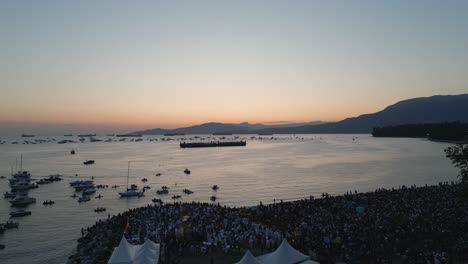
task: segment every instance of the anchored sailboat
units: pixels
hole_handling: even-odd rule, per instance
[[[130,166],[130,162],[128,162],[128,167],[127,180],[126,191],[124,192],[119,192],[119,195],[122,197],[142,196],[143,194],[143,192],[138,190],[133,184],[131,188],[128,188],[129,182]]]

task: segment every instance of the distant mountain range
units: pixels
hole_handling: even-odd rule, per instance
[[[243,134],[247,133],[252,134],[313,134],[322,133],[326,134],[335,133],[371,133],[373,128],[393,125],[434,123],[458,121],[463,122],[468,122],[468,94],[460,95],[441,95],[403,100],[387,107],[381,111],[356,117],[348,118],[338,122],[324,122],[318,121],[307,123],[296,123],[276,125],[255,124],[243,123],[237,124],[215,123],[209,123],[188,127],[173,129],[162,129],[158,128],[149,130],[134,132],[136,134],[141,134],[152,135],[173,133],[190,134],[205,134],[222,133]]]
[[[319,121],[312,121],[314,122],[300,123],[292,123],[271,125],[259,124],[252,124],[245,122],[237,124],[213,122],[187,127],[172,129],[165,129],[157,128],[148,130],[133,132],[130,134],[156,135],[169,134],[203,134],[224,133],[241,134],[252,133],[256,133],[256,131],[265,129],[292,128],[300,126],[309,125],[315,125],[324,124],[327,122]]]

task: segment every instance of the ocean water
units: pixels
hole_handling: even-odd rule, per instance
[[[247,147],[180,149],[177,141],[147,141],[160,136],[146,137],[140,142],[129,142],[58,144],[54,142],[32,145],[12,145],[12,141],[25,141],[20,138],[0,138],[8,143],[0,145],[0,175],[10,176],[10,167],[15,165],[15,159],[23,154],[23,169],[31,172],[36,179],[53,174],[63,174],[64,181],[55,182],[30,191],[29,196],[37,198],[37,203],[27,207],[33,215],[14,219],[20,223],[20,229],[11,229],[0,235],[0,244],[5,244],[6,248],[0,251],[0,263],[65,263],[76,247],[76,241],[81,235],[80,228],[89,226],[101,218],[107,218],[108,213],[113,214],[152,203],[152,198],[160,198],[166,202],[173,202],[172,195],[180,193],[182,202],[197,201],[210,202],[211,195],[216,195],[218,203],[230,206],[250,206],[260,203],[272,203],[273,199],[291,200],[320,195],[323,191],[332,194],[342,194],[348,191],[369,191],[382,187],[387,188],[413,185],[436,184],[441,181],[457,180],[457,171],[445,157],[443,150],[449,145],[418,139],[374,138],[369,135],[302,135],[298,137],[285,135],[261,140],[248,140]],[[107,184],[110,188],[98,190],[95,195],[102,194],[103,198],[79,204],[72,196],[74,189],[68,185],[71,180],[94,177],[95,184]],[[141,187],[145,185],[152,186],[142,198],[120,198],[117,192],[126,189],[127,161],[131,161],[130,182]],[[8,221],[10,212],[15,210],[2,195],[0,199],[0,222]],[[157,195],[155,191],[164,185],[171,187],[169,195]],[[8,179],[0,179],[0,190],[2,194],[9,190]],[[97,163],[86,167],[81,162],[93,158]],[[107,207],[106,213],[94,213],[95,207]],[[55,206],[45,206],[41,203],[46,200],[55,200]],[[185,187],[195,192],[190,195],[182,194]],[[193,172],[188,176],[182,172],[187,167]],[[210,188],[215,184],[221,188],[216,192]],[[76,155],[69,155],[72,148],[76,150]],[[140,182],[142,178],[148,178],[148,183]],[[110,185],[122,185],[113,190]],[[154,175],[162,172],[160,178]]]

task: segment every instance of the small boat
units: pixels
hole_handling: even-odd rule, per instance
[[[106,210],[106,208],[104,207],[99,207],[93,210],[97,213],[101,212],[105,212]]]
[[[47,200],[43,202],[43,205],[50,205],[55,204],[55,202],[51,200]]]
[[[96,199],[101,199],[103,197],[100,193],[99,195],[94,198]]]
[[[216,199],[216,196],[211,196],[210,199],[212,201],[216,201],[217,197]]]
[[[160,199],[155,198],[151,200],[153,201],[151,202],[156,203],[162,203],[162,200]]]
[[[71,140],[61,140],[56,143],[60,144],[73,143],[77,143],[75,141]]]
[[[51,182],[46,179],[41,179],[35,183],[40,184],[48,184]]]
[[[79,198],[78,201],[79,203],[83,202],[90,201],[90,197],[88,196],[83,196]]]
[[[164,190],[157,190],[156,193],[160,195],[164,194],[168,194],[170,192],[166,189]]]
[[[93,137],[97,135],[95,134],[82,134],[78,135],[78,137]]]
[[[66,134],[63,136],[68,137],[74,136],[71,134]]]
[[[84,189],[83,191],[83,195],[88,195],[92,194],[96,192],[96,189],[94,188],[87,188],[89,189]]]
[[[55,181],[59,181],[64,180],[60,177],[63,175],[57,174],[53,175],[49,175],[49,177],[45,179],[51,182]]]
[[[147,178],[144,178],[140,181],[145,182],[149,181],[148,180]]]
[[[17,228],[19,227],[19,223],[18,222],[8,221],[3,225],[6,229]]]
[[[158,177],[162,175],[161,173],[156,173],[155,176],[159,176]]]
[[[5,245],[1,244],[0,245],[0,250],[1,250],[5,249]]]
[[[4,198],[15,198],[17,194],[16,192],[5,192],[4,194]]]
[[[2,175],[1,177],[0,175],[0,179],[5,179],[6,177]]]
[[[186,168],[184,171],[185,174],[191,174],[191,171]]]
[[[75,187],[73,186],[77,186],[83,184],[93,184],[93,181],[91,180],[76,180],[78,181],[74,181],[70,182],[70,186]]]
[[[31,197],[28,197],[27,194],[20,194],[16,196],[14,200],[13,200],[9,202],[13,205],[11,206],[20,206],[27,205],[29,204],[36,203],[36,199]]]
[[[23,217],[21,216],[31,215],[31,212],[29,211],[22,210],[18,210],[14,212],[10,212],[10,216],[13,217]]]
[[[76,186],[74,186],[75,190],[75,191],[79,191],[89,189],[94,188],[94,184],[90,183],[84,183]]]
[[[111,186],[111,188],[115,188],[113,189],[120,187],[117,185],[113,185],[115,186]]]
[[[70,152],[71,155],[74,155],[76,153],[74,149],[73,148]]]
[[[181,195],[176,195],[172,196],[172,199],[177,199],[181,198]]]
[[[137,190],[127,189],[127,191],[125,192],[119,192],[119,195],[122,197],[128,197],[139,196],[139,197],[143,195],[143,192]]]
[[[216,191],[217,190],[220,188],[216,185],[213,185],[212,190]]]
[[[91,165],[95,163],[95,161],[93,160],[88,160],[82,163],[85,165]]]
[[[186,194],[193,194],[193,191],[192,191],[188,189],[183,189],[183,192]]]
[[[27,181],[20,181],[12,184],[10,184],[13,191],[14,190],[25,190],[38,188],[38,185],[36,184],[31,183]]]
[[[35,137],[35,135],[29,134],[22,134],[21,137]]]

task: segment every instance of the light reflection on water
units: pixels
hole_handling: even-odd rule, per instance
[[[272,203],[274,198],[289,200],[307,197],[311,195],[318,196],[323,192],[338,194],[353,190],[368,191],[383,187],[387,188],[413,184],[420,185],[456,180],[457,171],[444,156],[443,149],[448,145],[417,139],[373,138],[368,135],[307,135],[305,140],[249,141],[247,147],[180,149],[177,142],[132,142],[59,144],[47,143],[36,145],[0,145],[0,175],[9,175],[11,167],[21,152],[24,156],[24,169],[31,171],[33,178],[59,173],[66,176],[64,181],[43,185],[38,189],[30,191],[31,196],[37,198],[38,203],[27,207],[34,213],[30,216],[16,219],[20,222],[19,230],[9,230],[0,236],[0,243],[7,246],[0,254],[1,263],[64,263],[75,247],[81,228],[91,225],[100,218],[106,218],[108,213],[115,214],[130,208],[151,204],[151,199],[156,197],[172,203],[172,194],[182,194],[182,201],[197,201],[210,202],[209,197],[216,193],[218,203],[232,206],[253,205],[260,203]],[[82,177],[95,177],[95,184],[126,185],[127,161],[131,161],[131,182],[152,187],[143,198],[120,199],[117,193],[119,189],[104,189],[97,192],[104,196],[102,200],[93,199],[89,202],[80,204],[71,197],[73,189],[67,184],[78,174]],[[0,198],[0,222],[5,222],[11,209],[7,200]],[[163,185],[170,186],[170,195],[158,196],[154,192]],[[0,183],[0,190],[3,194],[8,189],[8,181],[4,178]],[[97,214],[92,210],[99,206],[107,207],[107,213]],[[88,159],[96,159],[96,165],[84,166],[82,162]],[[42,206],[43,200],[53,200],[57,203],[50,207]],[[185,187],[195,192],[191,195],[186,195],[181,192]],[[187,167],[193,172],[188,177],[182,171]],[[210,190],[214,183],[221,187],[217,192]],[[78,152],[72,156],[69,152],[73,148]],[[141,178],[148,178],[148,183],[142,183]],[[161,177],[153,176],[158,172],[162,173]],[[277,136],[285,138],[291,136]]]

